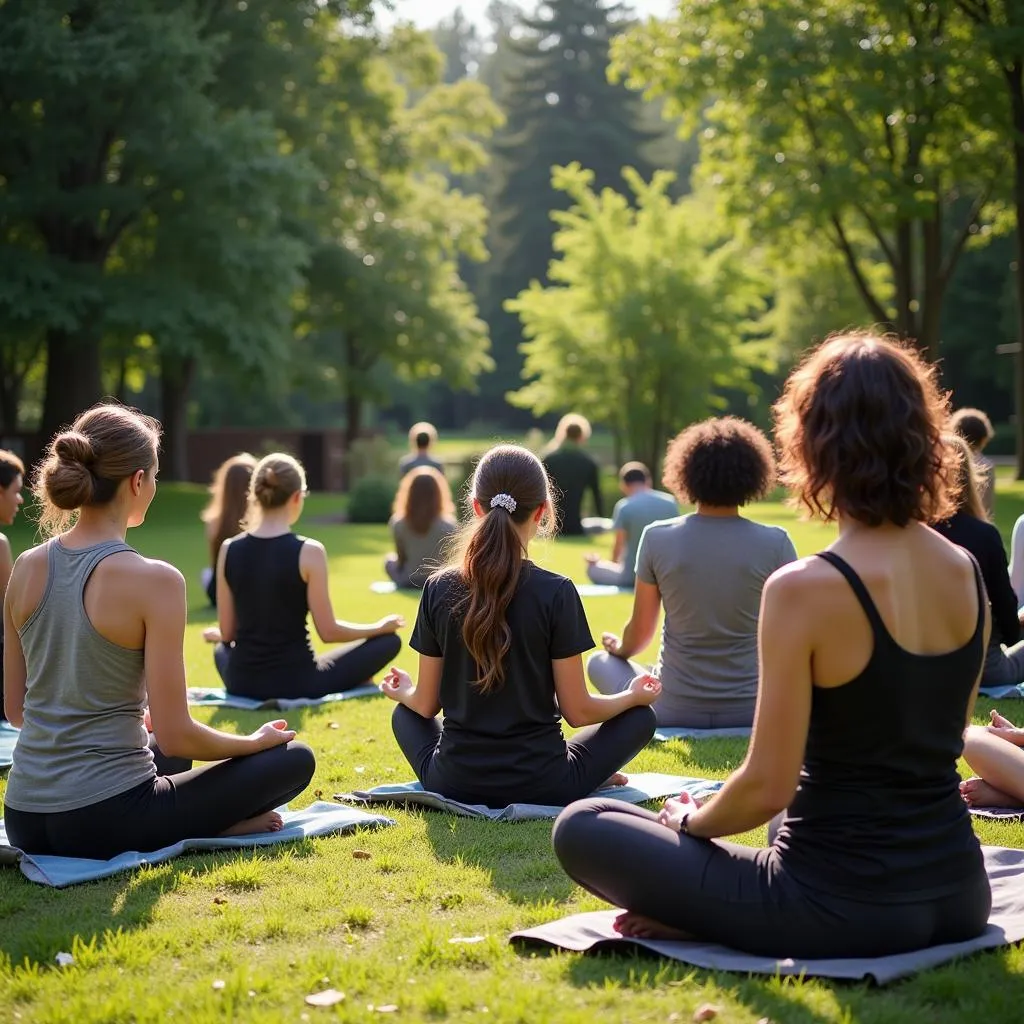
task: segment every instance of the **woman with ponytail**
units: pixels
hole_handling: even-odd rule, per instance
[[[590,793],[608,781],[625,782],[618,769],[636,755],[654,735],[655,716],[650,704],[660,695],[660,684],[650,676],[638,676],[624,691],[610,696],[593,695],[586,688],[581,655],[594,646],[582,604],[571,580],[536,566],[528,557],[529,542],[555,518],[549,480],[540,460],[524,448],[504,444],[486,452],[475,471],[469,503],[474,517],[463,533],[456,563],[432,575],[425,586],[410,645],[420,654],[417,684],[402,670],[392,669],[381,690],[398,704],[391,719],[398,744],[425,788],[465,802],[502,806],[514,801],[561,805]],[[586,727],[566,741],[559,724],[562,718],[572,727]],[[443,710],[443,724],[434,717]]]
[[[186,602],[184,578],[168,563],[144,558],[124,541],[128,529],[142,524],[156,491],[159,424],[134,410],[104,403],[88,410],[54,439],[33,487],[41,508],[40,529],[51,539],[19,556],[12,573],[4,609],[6,709],[13,724],[21,728],[4,797],[4,813],[9,843],[27,853],[105,859],[129,850],[153,851],[188,838],[276,831],[283,824],[275,809],[305,790],[316,767],[312,753],[281,720],[268,722],[249,736],[230,735],[194,721],[188,711],[183,660]],[[192,759],[215,763],[192,769]]]

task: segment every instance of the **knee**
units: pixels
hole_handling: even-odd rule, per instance
[[[552,829],[552,846],[557,859],[567,873],[576,877],[581,863],[586,861],[588,849],[592,842],[591,833],[600,808],[600,801],[594,798],[576,801],[565,808],[557,817]]]
[[[606,694],[615,691],[615,687],[609,683],[609,672],[611,655],[604,651],[599,651],[591,655],[586,661],[586,673],[589,680],[598,691]]]
[[[645,734],[648,741],[652,738],[657,727],[657,715],[653,706],[647,705],[641,705],[629,709],[622,715],[629,716],[635,727],[640,734]]]
[[[285,748],[288,760],[288,766],[296,785],[300,784],[307,785],[311,780],[316,768],[316,759],[313,750],[305,743],[293,740],[288,743]]]
[[[392,730],[397,740],[401,741],[401,735],[404,731],[404,726],[409,720],[409,716],[416,714],[402,704],[396,704],[393,710],[391,718]]]
[[[390,633],[379,637],[381,650],[388,661],[397,656],[401,648],[401,640],[397,633]]]

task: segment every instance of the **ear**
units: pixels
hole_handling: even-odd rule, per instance
[[[472,504],[473,510],[476,516],[480,518],[484,516],[484,510],[481,504],[477,498],[472,498]]]
[[[131,476],[131,489],[133,495],[138,495],[141,491],[143,481],[146,475],[146,470],[139,469]]]

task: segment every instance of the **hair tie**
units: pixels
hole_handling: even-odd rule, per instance
[[[497,507],[503,507],[510,515],[516,511],[517,503],[515,499],[510,495],[506,493],[498,493],[491,498],[490,505],[491,510]]]

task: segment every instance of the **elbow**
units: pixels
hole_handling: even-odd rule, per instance
[[[21,729],[23,725],[24,717],[22,708],[8,707],[5,706],[4,710],[6,718],[10,725],[17,729]]]
[[[594,723],[579,709],[574,708],[570,709],[562,708],[561,713],[564,720],[571,728],[580,728]]]
[[[179,758],[192,759],[193,754],[187,731],[178,729],[173,730],[163,729],[154,726],[154,735],[158,749],[164,755],[171,758]]]

